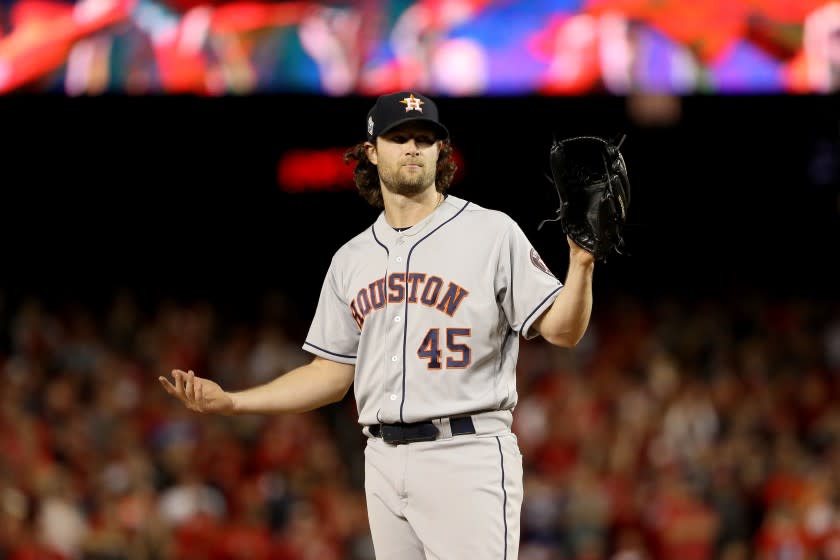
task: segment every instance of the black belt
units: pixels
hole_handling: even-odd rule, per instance
[[[375,437],[381,437],[387,443],[396,445],[422,441],[431,441],[437,439],[439,431],[432,421],[423,421],[425,422],[407,423],[383,424],[369,426],[370,433]],[[477,433],[471,417],[467,416],[448,419],[453,436]]]

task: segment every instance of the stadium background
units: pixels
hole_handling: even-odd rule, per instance
[[[10,289],[43,288],[60,295],[95,294],[123,285],[188,295],[211,294],[223,299],[248,298],[248,293],[274,288],[294,291],[310,312],[330,256],[351,233],[362,231],[376,215],[356,193],[340,155],[362,137],[370,99],[264,95],[239,98],[13,97],[3,101],[3,126],[9,141],[3,179],[3,247],[14,263],[27,263],[4,278]],[[550,265],[562,272],[564,253],[557,226],[535,229],[541,220],[552,216],[558,198],[547,178],[547,153],[553,136],[627,134],[624,148],[633,175],[633,213],[627,234],[632,257],[612,259],[595,278],[602,290],[641,296],[717,294],[730,290],[779,292],[803,296],[833,295],[837,277],[833,264],[837,239],[838,137],[840,110],[835,96],[681,96],[678,123],[657,126],[640,123],[631,109],[634,98],[610,96],[572,97],[443,98],[440,105],[462,165],[452,193],[508,212],[520,222]],[[281,182],[283,163],[296,153],[316,162],[309,185],[298,172],[293,188]],[[325,176],[318,164],[333,168]]]

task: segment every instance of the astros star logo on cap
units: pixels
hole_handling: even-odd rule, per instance
[[[403,99],[399,102],[406,105],[405,111],[407,112],[413,110],[421,112],[423,111],[422,106],[424,102],[423,100],[414,97],[412,93],[408,97]]]

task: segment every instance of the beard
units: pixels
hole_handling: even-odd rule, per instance
[[[379,173],[379,177],[381,182],[390,193],[406,196],[416,195],[424,191],[434,183],[436,171],[435,167],[424,166],[419,173],[409,173],[401,167],[386,170],[380,168]]]

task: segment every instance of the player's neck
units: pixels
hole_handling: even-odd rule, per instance
[[[427,217],[440,205],[444,197],[433,186],[420,193],[410,196],[395,194],[383,189],[383,199],[386,219],[389,225],[395,228],[405,228],[410,227]]]

